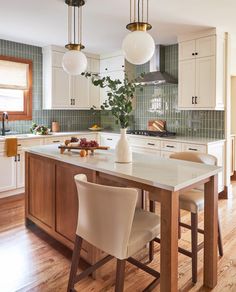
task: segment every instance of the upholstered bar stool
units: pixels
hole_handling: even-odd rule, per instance
[[[204,230],[198,228],[198,213],[204,209],[204,186],[195,189],[189,190],[184,192],[179,195],[179,204],[180,208],[191,213],[191,225],[186,224],[181,222],[179,218],[179,228],[183,227],[191,230],[191,251],[179,247],[179,252],[187,256],[192,258],[192,282],[195,283],[197,282],[197,256],[198,252],[203,248],[203,243],[198,244],[198,233],[204,234]],[[217,165],[217,160],[214,156],[207,154],[195,152],[181,152],[170,155],[170,158],[200,163],[204,163],[210,165]],[[219,220],[218,218],[218,247],[220,256],[223,256],[223,248]],[[151,207],[151,211],[155,211],[154,205],[152,202]],[[155,199],[151,193],[150,198],[153,202]],[[150,253],[150,257],[153,258],[153,252],[151,249]],[[154,241],[160,242],[159,237]],[[179,234],[181,237],[181,232],[179,229]]]
[[[131,257],[144,247],[148,243],[160,234],[160,217],[150,212],[135,208],[138,196],[137,189],[105,186],[87,182],[87,177],[83,174],[75,175],[75,180],[77,188],[79,204],[77,230],[68,285],[67,292],[76,291],[73,286],[79,281],[88,276],[97,269],[114,257],[117,259],[116,281],[115,288],[115,292],[123,291],[126,260],[152,275],[155,279],[150,283],[146,289],[151,290],[159,283],[160,274],[154,270]],[[104,258],[78,275],[77,271],[83,239],[109,255]]]

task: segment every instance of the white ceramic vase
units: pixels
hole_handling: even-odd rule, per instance
[[[132,161],[132,153],[131,148],[128,141],[126,133],[126,129],[120,129],[120,138],[116,146],[115,150],[115,154],[116,162],[119,163],[131,163]]]

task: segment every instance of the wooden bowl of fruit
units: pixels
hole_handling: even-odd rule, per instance
[[[65,145],[62,145],[58,147],[60,150],[61,154],[63,154],[67,149],[68,151],[75,150],[80,150],[80,156],[83,157],[87,156],[89,154],[89,150],[93,156],[94,153],[94,150],[98,149],[101,150],[107,150],[110,148],[101,146],[100,147],[96,140],[91,140],[89,141],[85,138],[78,139],[72,137],[71,140],[67,140],[65,141]]]

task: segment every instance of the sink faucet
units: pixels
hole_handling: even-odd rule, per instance
[[[5,122],[7,121],[8,123],[8,113],[7,112],[3,112],[2,115],[2,126],[1,133],[2,131],[2,136],[5,136],[5,133],[10,131],[10,130],[5,128]]]

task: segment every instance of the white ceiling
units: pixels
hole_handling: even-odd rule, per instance
[[[150,22],[153,26],[151,33],[157,43],[165,44],[176,43],[176,36],[183,33],[195,31],[211,27],[217,27],[223,30],[236,34],[236,19],[235,15],[236,7],[236,0],[149,0],[150,4]],[[0,38],[36,45],[42,46],[50,44],[63,45],[67,44],[67,7],[63,0],[0,0]],[[88,52],[104,53],[120,49],[122,41],[127,32],[125,27],[129,19],[129,0],[87,0],[84,10],[84,43]]]

